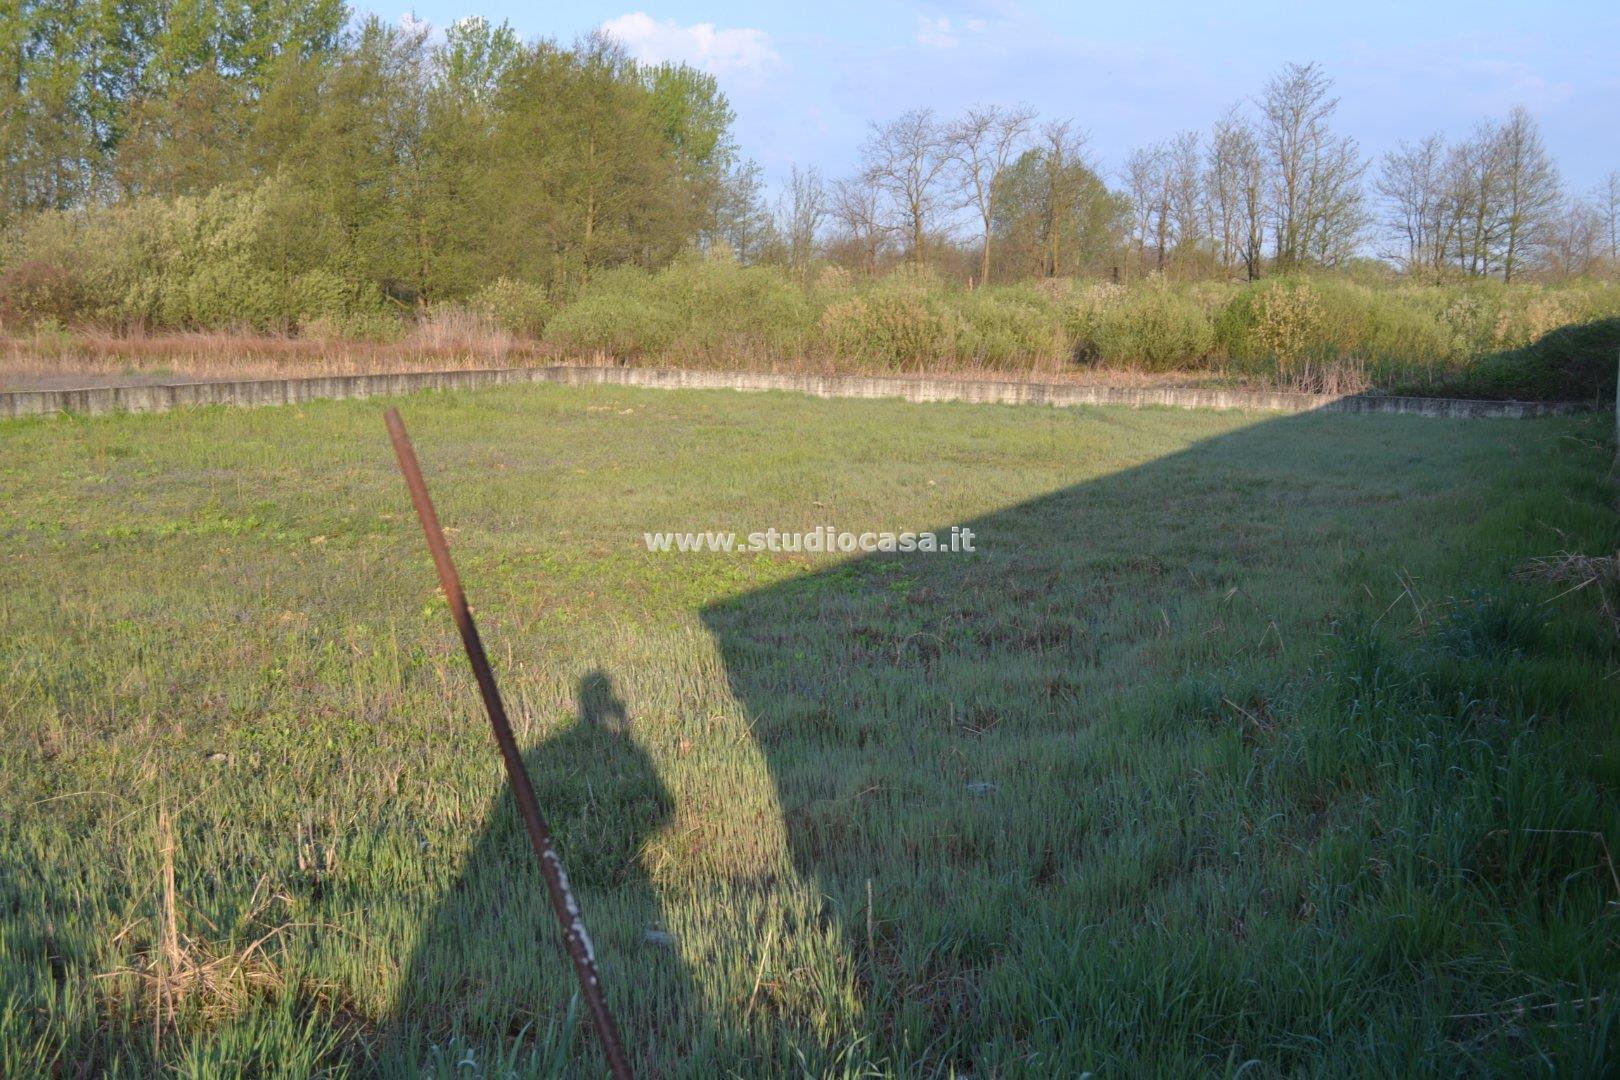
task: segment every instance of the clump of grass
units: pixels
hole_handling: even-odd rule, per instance
[[[1561,586],[1560,596],[1587,590],[1595,594],[1595,606],[1616,631],[1620,633],[1620,556],[1593,556],[1564,552],[1559,554],[1531,559],[1515,568],[1514,579],[1518,581],[1554,584]]]
[[[425,354],[487,357],[499,367],[514,347],[515,341],[511,334],[504,330],[494,316],[456,306],[443,305],[434,309],[424,318],[414,323],[405,336],[405,346]]]

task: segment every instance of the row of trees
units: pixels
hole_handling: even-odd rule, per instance
[[[1387,208],[1386,233],[1396,244],[1386,254],[1409,270],[1458,268],[1472,275],[1499,274],[1508,281],[1534,265],[1570,274],[1588,273],[1603,263],[1616,264],[1620,257],[1620,173],[1611,173],[1599,191],[1565,200],[1557,168],[1547,153],[1533,118],[1521,106],[1501,122],[1481,124],[1467,139],[1450,144],[1439,134],[1415,143],[1404,143],[1384,156],[1376,187]]]
[[[1029,108],[976,108],[948,122],[923,109],[872,127],[856,174],[826,185],[814,171],[794,171],[777,216],[778,254],[796,267],[806,265],[824,235],[826,255],[871,270],[886,259],[953,261],[977,281],[1072,274],[1100,269],[1259,276],[1263,269],[1342,265],[1375,249],[1406,270],[1515,277],[1527,271],[1579,274],[1619,268],[1620,172],[1593,194],[1568,199],[1530,113],[1521,108],[1451,147],[1439,135],[1386,153],[1368,191],[1372,164],[1353,139],[1333,130],[1338,101],[1320,66],[1290,64],[1268,82],[1254,101],[1229,108],[1207,133],[1189,131],[1130,152],[1111,187],[1087,153],[1085,134],[1070,120],[1039,125]]]
[[[225,124],[252,124],[251,110],[275,100],[274,88],[298,68],[322,61],[340,50],[349,13],[339,0],[276,0],[268,3],[226,4],[213,0],[171,4],[164,0],[120,0],[114,3],[73,3],[60,0],[2,0],[0,10],[0,225],[32,211],[64,208],[89,200],[163,186],[146,173],[154,157],[164,157],[164,145],[185,137],[185,153],[210,163],[232,147],[222,146]]]
[[[943,122],[929,109],[914,110],[874,127],[862,150],[862,166],[854,175],[827,183],[815,169],[794,168],[780,200],[772,229],[763,237],[790,266],[805,271],[821,255],[870,273],[897,257],[916,264],[931,261],[960,265],[973,280],[1066,276],[1090,271],[1112,258],[1129,215],[1129,203],[1109,187],[1088,156],[1084,131],[1068,119],[1037,125],[1034,111],[1023,107],[975,107],[955,121]],[[965,212],[974,250],[966,263],[958,239]]]
[[[502,276],[556,287],[620,264],[663,265],[681,251],[726,233],[735,204],[757,202],[757,174],[741,164],[731,134],[732,112],[712,77],[681,65],[639,65],[608,37],[591,36],[569,49],[547,41],[527,45],[507,26],[467,18],[434,37],[425,24],[387,25],[374,18],[355,24],[334,0],[285,0],[239,5],[128,0],[106,5],[27,0],[0,22],[0,64],[11,64],[0,85],[0,219],[21,229],[40,212],[106,206],[141,197],[165,199],[262,186],[275,201],[264,260],[286,275],[319,269],[373,285],[406,304],[456,298]]]
[[[1366,165],[1354,140],[1334,132],[1330,124],[1338,103],[1324,74],[1316,65],[1292,65],[1268,82],[1253,108],[1234,106],[1221,117],[1205,140],[1198,132],[1184,132],[1167,141],[1134,150],[1127,159],[1122,177],[1134,210],[1133,235],[1137,267],[1242,270],[1253,279],[1267,262],[1284,269],[1305,263],[1334,266],[1356,255],[1365,220],[1361,183]]]
[[[422,23],[354,22],[339,0],[69,2],[65,0],[0,0],[0,226],[10,238],[0,271],[47,293],[64,270],[34,256],[28,230],[45,215],[224,192],[248,194],[254,220],[238,265],[283,281],[351,282],[358,307],[382,294],[404,308],[466,298],[503,280],[565,293],[606,267],[664,265],[685,250],[727,246],[746,262],[782,262],[805,274],[824,259],[872,273],[899,261],[932,264],[971,282],[1112,273],[1245,276],[1302,265],[1339,266],[1375,248],[1407,270],[1517,277],[1529,270],[1579,274],[1619,268],[1620,174],[1592,196],[1567,199],[1533,120],[1522,108],[1452,145],[1438,136],[1390,151],[1369,184],[1370,161],[1333,124],[1338,103],[1320,67],[1291,64],[1211,127],[1137,149],[1110,175],[1089,154],[1085,132],[1073,120],[1040,121],[1028,107],[982,106],[947,120],[924,108],[872,126],[855,174],[828,182],[814,169],[794,169],[772,208],[758,168],[742,159],[731,135],[732,113],[713,77],[680,65],[639,65],[608,37],[590,36],[571,47],[521,41],[508,26],[466,18],[434,37]]]

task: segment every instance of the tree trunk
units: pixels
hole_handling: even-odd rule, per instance
[[[981,253],[979,281],[980,286],[988,284],[991,262],[991,235],[990,222],[987,216],[985,223],[985,229]]]

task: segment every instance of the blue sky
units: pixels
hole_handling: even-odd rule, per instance
[[[468,14],[509,21],[523,37],[564,40],[605,25],[642,59],[680,59],[716,73],[738,116],[736,133],[744,153],[761,163],[773,184],[795,163],[816,165],[831,177],[851,170],[868,122],[926,105],[948,115],[974,103],[1028,103],[1046,117],[1071,117],[1090,133],[1093,154],[1106,169],[1116,169],[1129,149],[1189,129],[1205,129],[1227,105],[1250,97],[1284,61],[1322,62],[1342,99],[1339,126],[1374,156],[1401,140],[1439,131],[1461,136],[1477,122],[1523,104],[1535,114],[1572,190],[1587,189],[1620,163],[1620,3],[1589,0],[1559,4],[1366,0],[1317,7],[1258,0],[1223,5],[1142,1],[1109,4],[809,2],[778,7],[730,2],[521,4],[502,0],[428,0],[390,10],[383,0],[356,3],[392,21],[410,13],[440,27]]]

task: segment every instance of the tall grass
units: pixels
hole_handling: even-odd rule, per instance
[[[546,343],[512,334],[496,319],[467,309],[443,306],[421,320],[406,324],[390,320],[365,339],[318,321],[299,333],[252,334],[218,331],[172,332],[81,330],[41,327],[27,333],[0,337],[0,389],[15,380],[28,387],[43,380],[54,383],[140,376],[154,378],[266,378],[521,366],[556,362],[561,354]]]

